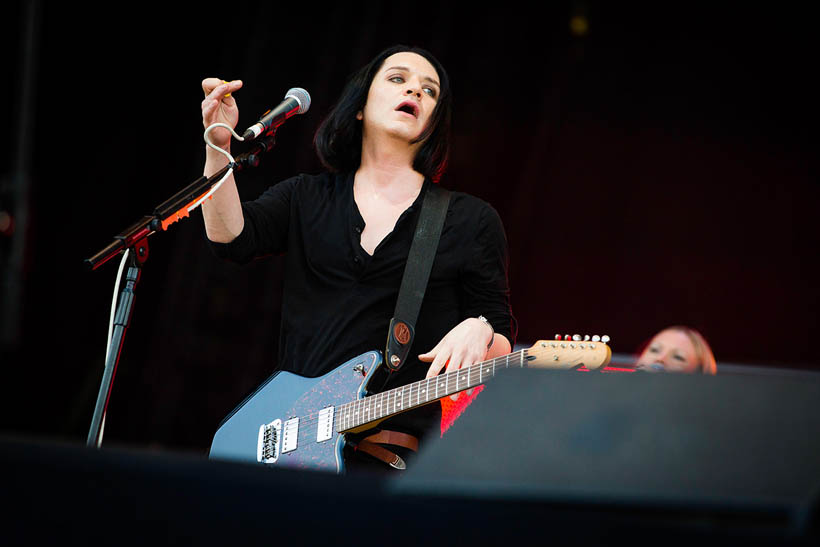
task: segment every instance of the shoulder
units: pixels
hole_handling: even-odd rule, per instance
[[[450,190],[450,200],[448,208],[448,220],[459,224],[463,223],[473,227],[491,225],[501,227],[502,223],[499,215],[496,209],[488,202],[476,196],[464,192],[454,191]]]

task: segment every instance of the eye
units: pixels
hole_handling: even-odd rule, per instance
[[[657,353],[659,352],[659,348],[657,347],[651,347],[650,346],[649,351],[653,353]]]
[[[425,93],[427,93],[430,97],[435,98],[436,98],[437,94],[435,89],[427,87],[428,88],[424,88]]]
[[[686,360],[684,356],[679,354],[675,354],[674,356],[673,354],[674,359],[675,359],[681,362],[685,362]]]
[[[389,78],[387,79],[390,81],[396,83],[402,83],[404,82],[404,78],[403,77],[399,75],[396,75]]]

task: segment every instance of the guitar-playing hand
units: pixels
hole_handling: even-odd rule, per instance
[[[477,318],[467,318],[455,327],[429,352],[419,355],[419,359],[424,362],[432,362],[425,377],[431,378],[440,374],[443,369],[447,372],[467,367],[497,355],[504,355],[510,352],[510,343],[503,335],[494,334],[495,338],[489,352],[487,348],[489,341],[490,330],[486,324]],[[458,392],[452,396],[453,400],[458,399]]]

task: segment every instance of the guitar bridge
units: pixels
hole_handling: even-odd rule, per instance
[[[282,423],[279,418],[270,423],[261,425],[259,430],[257,452],[257,461],[261,463],[275,463],[278,459],[280,450],[280,446]]]

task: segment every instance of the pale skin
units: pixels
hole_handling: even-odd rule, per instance
[[[666,329],[655,335],[636,363],[636,368],[645,368],[654,364],[662,364],[665,371],[672,372],[693,373],[699,371],[701,365],[694,345],[689,337],[681,331],[672,329]]]
[[[438,74],[426,58],[411,52],[400,52],[387,58],[371,83],[365,107],[356,116],[363,123],[361,163],[354,177],[354,199],[365,224],[360,244],[367,253],[372,255],[380,243],[394,228],[399,216],[417,199],[425,177],[413,169],[413,161],[422,143],[411,143],[423,130],[435,107],[439,91]],[[420,360],[431,364],[426,374],[427,378],[469,366],[482,361],[510,353],[511,345],[505,336],[493,333],[491,349],[487,350],[492,331],[489,326],[476,318],[468,318],[457,325],[431,350],[418,356]],[[226,243],[238,236],[244,227],[239,195],[232,174],[202,207],[207,237],[213,241]],[[202,103],[202,114],[204,127],[220,121],[234,128],[238,121],[238,107],[233,94],[243,86],[240,80],[225,83],[221,78],[205,78],[201,84],[205,97]],[[227,158],[207,147],[204,173],[207,177],[227,165]],[[222,127],[210,132],[211,142],[230,152],[230,133]],[[402,105],[413,113],[399,110]]]

